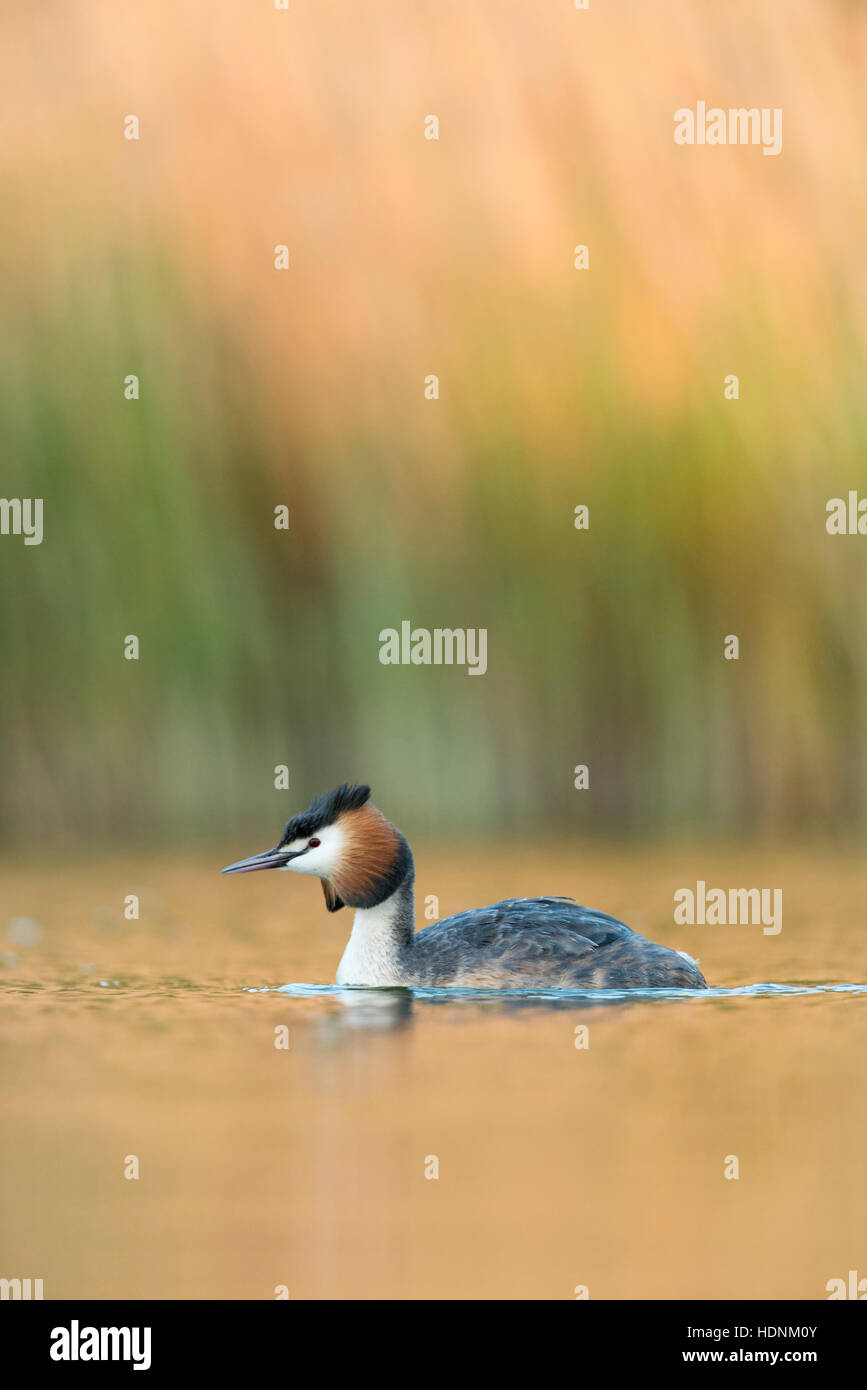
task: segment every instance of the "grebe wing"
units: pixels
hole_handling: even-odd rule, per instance
[[[519,946],[523,954],[529,950],[545,955],[554,947],[579,956],[605,945],[636,936],[628,926],[609,915],[581,906],[572,898],[548,896],[530,899],[510,899],[461,913],[424,928],[416,935],[433,944],[433,939],[456,941],[458,937],[468,940],[477,948]]]

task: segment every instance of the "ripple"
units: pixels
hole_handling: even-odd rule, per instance
[[[641,1000],[705,1000],[750,997],[798,997],[831,994],[867,995],[867,984],[788,984],[764,983],[728,988],[717,987],[698,990],[666,988],[640,989],[477,989],[449,987],[381,987],[298,984],[247,990],[253,994],[270,992],[299,997],[326,997],[348,999],[359,996],[407,994],[417,999],[440,1003],[492,999],[503,1001],[514,1000],[605,1002],[633,1002]]]

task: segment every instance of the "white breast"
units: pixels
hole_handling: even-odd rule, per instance
[[[374,908],[356,910],[352,931],[337,971],[336,984],[343,985],[389,986],[401,984],[395,928],[395,902],[392,898]]]

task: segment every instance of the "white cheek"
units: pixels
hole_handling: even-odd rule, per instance
[[[289,871],[312,876],[327,877],[336,867],[343,838],[342,833],[333,826],[319,833],[320,845],[313,849],[308,850],[296,860],[291,860],[284,868]],[[295,847],[302,848],[305,842],[299,841]]]
[[[316,876],[324,871],[321,865],[320,851],[308,851],[297,860],[291,861],[285,866],[287,870],[300,874]]]

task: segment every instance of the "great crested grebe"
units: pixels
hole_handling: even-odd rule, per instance
[[[243,873],[273,868],[320,877],[329,912],[348,906],[356,909],[351,934],[336,974],[338,985],[456,987],[498,989],[571,988],[604,989],[674,988],[705,989],[707,983],[691,958],[650,941],[615,919],[563,897],[512,899],[470,910],[414,931],[414,861],[407,839],[369,802],[370,787],[343,785],[313,800],[308,810],[288,820],[277,848],[228,866],[222,873]]]

